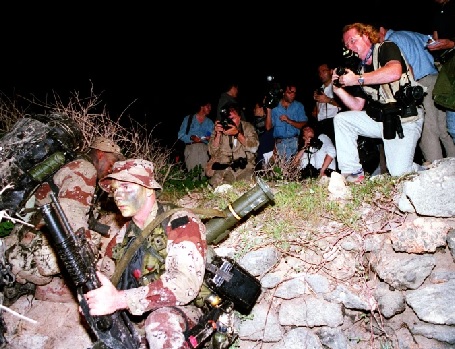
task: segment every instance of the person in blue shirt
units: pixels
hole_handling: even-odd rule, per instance
[[[443,148],[447,157],[455,157],[455,145],[447,129],[446,112],[435,105],[432,94],[438,74],[435,64],[434,58],[427,48],[428,35],[412,31],[396,31],[383,26],[379,26],[380,42],[387,40],[397,44],[412,69],[415,80],[427,88],[427,92],[423,100],[423,104],[425,109],[425,115],[422,133],[419,145],[425,160],[430,163],[444,157]]]
[[[303,104],[300,102],[295,100],[296,92],[297,92],[296,85],[292,83],[287,83],[285,87],[283,95],[281,99],[275,107],[267,109],[266,125],[266,129],[269,130],[273,128],[273,136],[275,140],[275,146],[278,157],[283,157],[288,161],[297,152],[298,146],[298,140],[302,127],[306,125],[308,120]]]
[[[180,127],[178,134],[178,139],[185,143],[184,156],[185,164],[188,171],[190,171],[198,165],[201,165],[202,169],[204,169],[209,159],[208,150],[208,142],[213,131],[214,127],[214,122],[209,117],[212,107],[211,103],[204,99],[198,103],[198,109],[196,113],[185,116]]]

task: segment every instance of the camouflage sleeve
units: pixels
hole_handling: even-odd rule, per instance
[[[95,167],[89,161],[80,159],[68,163],[56,172],[53,177],[53,181],[59,189],[58,197],[61,205],[66,215],[71,227],[75,231],[82,227],[88,230],[88,214],[96,186],[97,174]],[[38,189],[35,195],[39,204],[43,204],[49,201],[49,196],[50,189],[49,185],[45,184]]]
[[[176,213],[172,216],[167,229],[168,238],[167,255],[165,262],[165,272],[161,275],[160,279],[146,286],[128,290],[125,291],[127,299],[129,311],[135,315],[139,315],[149,310],[160,307],[189,304],[198,294],[204,278],[207,248],[205,232],[205,226],[198,217],[186,211]]]

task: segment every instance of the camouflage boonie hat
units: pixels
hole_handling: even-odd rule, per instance
[[[110,192],[112,179],[128,182],[135,183],[150,189],[163,189],[154,179],[154,166],[152,162],[141,159],[128,159],[130,160],[118,161],[114,163],[111,173],[106,176],[99,181],[100,187],[105,191]]]
[[[97,149],[105,152],[109,152],[113,153],[122,154],[120,148],[115,142],[104,137],[96,137],[90,146],[90,148]]]

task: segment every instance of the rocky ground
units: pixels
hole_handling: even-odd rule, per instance
[[[8,343],[5,347],[15,349],[90,348],[93,344],[85,328],[81,323],[81,317],[78,311],[78,306],[75,301],[59,302],[38,300],[29,295],[21,297],[18,301],[11,305],[10,309],[30,319],[24,319],[9,312],[3,313],[7,328],[6,338]],[[227,254],[244,249],[256,249],[273,247],[283,251],[279,245],[275,246],[269,235],[264,234],[263,227],[264,221],[281,214],[274,209],[267,207],[253,217],[236,227],[225,241],[217,247],[221,254],[224,249]],[[368,228],[368,236],[376,235],[381,236],[405,222],[407,215],[397,209],[396,203],[392,200],[382,200],[378,199],[378,205],[366,205],[362,214],[364,221],[360,225]],[[298,225],[300,234],[310,231],[319,232],[326,237],[330,234],[330,240],[335,246],[336,240],[340,240],[352,234],[350,230],[333,221],[320,217],[318,225],[313,222],[293,222],[292,226]],[[260,340],[241,340],[236,344],[241,348],[280,348],[294,348],[294,346],[283,346],[278,343],[264,343]],[[189,195],[180,202],[183,207],[197,207],[201,199],[198,195]],[[363,343],[363,347],[346,345],[342,346],[331,345],[324,348],[362,348],[395,349],[399,346],[371,346],[367,343]],[[349,201],[348,193],[343,185],[336,188],[334,183],[333,191],[330,195]],[[365,280],[357,277],[351,277],[350,286],[354,289],[365,289]],[[292,241],[293,248],[300,243],[302,247],[311,247],[301,235],[299,240]],[[291,250],[281,254],[282,262],[291,256],[298,254],[298,250]],[[336,253],[328,247],[319,251],[325,258],[328,253]],[[453,228],[455,224],[453,218],[442,218]],[[339,265],[335,269],[342,280],[343,266]],[[316,275],[323,267],[315,265],[311,268]],[[280,186],[271,185],[272,192],[277,194],[280,190]],[[416,343],[412,346],[399,348],[420,349],[424,348]],[[322,344],[306,346],[299,348],[322,348]],[[455,347],[445,344],[434,348],[451,348]],[[277,261],[277,270],[284,265]],[[274,294],[274,290],[268,290],[266,294]],[[337,287],[336,283],[332,279],[333,287]],[[252,246],[245,246],[247,241]]]

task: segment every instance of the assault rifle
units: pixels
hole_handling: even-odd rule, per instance
[[[41,206],[41,211],[49,231],[50,239],[56,253],[66,269],[77,289],[77,296],[83,315],[97,339],[92,349],[137,349],[140,345],[140,338],[125,311],[118,311],[110,315],[98,316],[94,316],[90,315],[88,305],[84,295],[88,291],[99,288],[101,284],[96,274],[95,259],[93,252],[87,242],[83,227],[74,234],[65,215],[54,193],[51,193],[52,202]]]

